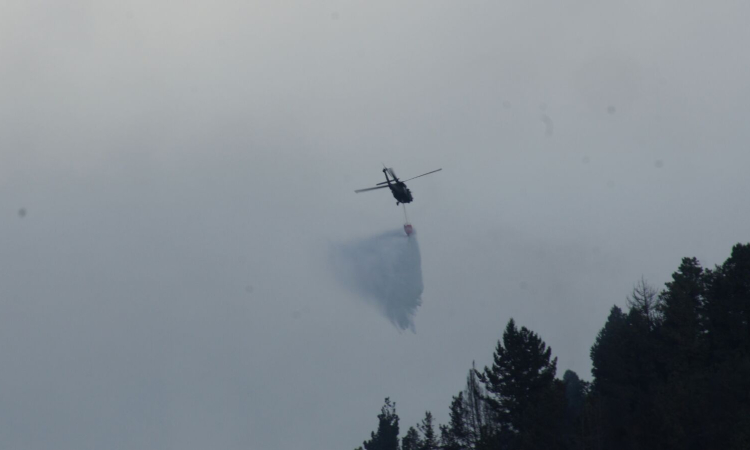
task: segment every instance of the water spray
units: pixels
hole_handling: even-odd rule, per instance
[[[421,298],[424,288],[421,269],[421,259],[418,241],[416,234],[405,239],[400,229],[396,228],[390,231],[344,243],[332,245],[331,262],[335,274],[345,287],[362,297],[362,299],[374,306],[400,330],[415,330],[414,321],[416,313],[422,302]]]

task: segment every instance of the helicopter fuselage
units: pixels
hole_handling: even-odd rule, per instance
[[[399,181],[397,177],[393,176],[393,180],[389,179],[387,170],[383,169],[386,179],[388,186],[392,193],[398,204],[405,203],[403,204],[409,203],[413,201],[413,197],[410,190],[409,190],[404,182]]]

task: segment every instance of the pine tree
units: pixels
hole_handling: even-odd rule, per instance
[[[623,449],[630,448],[629,438],[632,422],[631,400],[634,396],[634,387],[632,386],[633,368],[628,358],[629,352],[626,338],[629,326],[627,316],[618,306],[613,306],[606,323],[598,335],[590,353],[592,361],[592,373],[594,377],[593,388],[597,405],[603,415],[602,431],[604,448],[613,449]]]
[[[423,445],[422,440],[418,432],[414,427],[410,427],[405,435],[402,439],[401,450],[420,450]]]
[[[565,393],[564,434],[567,448],[580,448],[584,439],[583,422],[583,415],[586,404],[586,397],[588,393],[588,384],[580,379],[576,373],[567,369],[563,376],[563,382]]]
[[[707,297],[704,307],[704,312],[708,320],[708,330],[713,352],[716,358],[720,360],[729,357],[737,351],[747,353],[750,349],[750,244],[744,245],[737,244],[733,247],[731,255],[723,265],[717,266],[715,270],[707,270]]]
[[[458,450],[482,448],[482,442],[486,441],[487,427],[487,406],[485,401],[486,393],[477,377],[477,371],[474,362],[467,376],[465,389],[452,399],[449,414],[450,420],[448,425],[440,425],[441,441],[444,448],[450,450]]]
[[[663,373],[662,380],[655,393],[655,408],[663,424],[654,444],[664,448],[697,449],[705,448],[711,444],[700,436],[706,436],[704,413],[711,407],[707,392],[705,369],[707,361],[707,343],[705,337],[705,324],[700,312],[705,299],[705,273],[696,258],[684,258],[677,272],[673,273],[671,281],[666,283],[666,289],[661,293],[659,306],[663,321],[659,334],[661,339],[661,346],[659,354],[661,369]]]
[[[453,396],[449,411],[450,422],[446,425],[440,425],[441,441],[443,448],[447,450],[466,450],[471,448],[469,444],[467,424],[467,416],[468,412],[465,406],[463,392],[459,392],[458,396]]]
[[[377,432],[371,432],[371,439],[363,443],[364,450],[399,450],[399,418],[396,413],[395,402],[391,402],[389,398],[386,398],[384,404],[378,417],[379,422]]]
[[[575,419],[580,416],[583,410],[587,388],[587,383],[581,380],[575,372],[570,370],[566,370],[563,376],[563,380],[565,387],[566,409],[566,416]]]
[[[417,427],[423,436],[419,450],[438,450],[439,445],[433,422],[433,417],[431,412],[427,411],[424,418],[421,423],[417,425]]]
[[[464,393],[466,415],[467,447],[474,449],[481,448],[483,442],[487,441],[488,427],[487,418],[488,414],[487,409],[488,408],[486,400],[487,394],[480,381],[477,376],[477,371],[474,361],[472,361],[472,368],[467,376],[466,387]]]
[[[600,331],[590,352],[593,366],[592,371],[594,378],[594,390],[607,396],[615,381],[624,376],[625,368],[621,357],[624,353],[621,347],[623,343],[621,339],[628,325],[626,316],[619,307],[613,306],[604,327]],[[618,356],[618,358],[611,357]]]
[[[561,392],[554,383],[557,359],[551,359],[551,349],[534,333],[523,327],[519,331],[512,318],[506,327],[502,340],[498,342],[494,355],[492,367],[485,367],[483,372],[476,373],[488,391],[486,401],[492,414],[492,445],[498,447],[509,445],[516,448],[553,448],[560,445],[561,436],[557,435],[562,417],[560,397]]]
[[[666,290],[661,293],[659,307],[663,320],[662,334],[665,344],[670,350],[664,354],[666,361],[666,370],[670,373],[679,373],[695,370],[697,364],[701,364],[705,351],[703,339],[705,326],[700,313],[705,297],[705,276],[702,268],[696,258],[684,258],[677,272],[673,273],[671,282],[666,283]]]
[[[506,327],[502,340],[497,344],[492,367],[485,367],[484,371],[476,373],[490,394],[488,398],[491,408],[496,411],[499,419],[514,430],[520,430],[523,413],[530,403],[536,393],[550,386],[556,371],[556,358],[550,361],[551,351],[537,335],[524,327],[518,330],[512,318]]]
[[[607,322],[597,338],[591,352],[593,366],[592,371],[595,377],[594,390],[604,415],[605,446],[609,448],[639,448],[651,445],[659,438],[659,430],[663,428],[665,418],[658,412],[656,400],[664,379],[664,370],[662,362],[663,347],[659,335],[663,320],[657,291],[649,286],[642,279],[634,288],[628,300],[630,310],[625,315],[618,307],[613,307]]]
[[[706,432],[716,448],[743,448],[744,443],[750,441],[750,433],[740,425],[750,423],[750,244],[738,244],[733,247],[730,257],[721,265],[712,270],[706,270],[706,295],[703,305],[702,311],[705,316],[709,350],[708,360],[709,364],[705,372],[708,400],[705,420],[710,424]]]

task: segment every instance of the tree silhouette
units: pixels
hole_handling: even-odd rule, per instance
[[[520,449],[625,450],[654,448],[697,450],[711,448],[750,450],[750,244],[737,244],[724,264],[705,270],[695,258],[684,258],[661,293],[640,279],[628,297],[626,310],[613,306],[590,351],[593,379],[590,384],[571,371],[566,371],[562,380],[555,379],[557,359],[551,357],[551,350],[538,335],[509,321],[493,355],[492,365],[480,371],[472,364],[464,389],[450,402],[448,423],[437,427],[430,412],[400,440],[402,450],[516,450]],[[398,419],[394,404],[387,398],[379,416],[378,428],[360,450],[399,450]],[[434,428],[440,431],[439,443]]]
[[[558,429],[557,416],[559,403],[556,397],[559,392],[554,382],[557,358],[551,359],[551,349],[534,333],[523,327],[519,330],[512,318],[506,327],[501,341],[497,343],[492,366],[476,373],[488,392],[486,399],[493,425],[490,438],[493,446],[509,446],[517,448],[525,448],[535,445],[542,445],[548,448],[560,437],[549,435]]]
[[[410,427],[405,435],[402,439],[401,450],[420,450],[423,444],[420,436],[418,432],[414,427]]]
[[[436,433],[431,412],[427,411],[424,418],[421,423],[417,425],[417,427],[423,436],[419,450],[437,450],[439,447],[438,439]]]
[[[721,265],[712,270],[705,270],[706,295],[702,310],[706,320],[706,330],[709,348],[708,365],[705,372],[707,393],[710,401],[706,402],[708,427],[706,433],[713,441],[716,448],[750,448],[750,244],[742,245],[738,244],[733,247],[730,257]]]
[[[467,376],[465,390],[454,396],[450,406],[449,416],[450,420],[448,425],[440,427],[441,431],[441,440],[444,448],[456,450],[481,448],[481,443],[486,441],[488,430],[487,415],[486,392],[477,376],[477,371],[474,362]]]
[[[395,402],[391,402],[389,398],[386,398],[380,414],[378,416],[379,421],[377,431],[371,433],[371,439],[363,443],[364,450],[398,450],[399,446],[399,418],[396,413]]]

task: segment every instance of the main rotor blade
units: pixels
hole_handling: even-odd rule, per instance
[[[403,182],[409,181],[423,176],[437,172],[442,170],[442,168],[435,170],[409,179],[407,180],[403,180]]]
[[[394,180],[390,180],[390,182],[392,182],[396,183],[397,177],[394,172],[392,168],[388,168],[384,166],[384,170],[388,173],[390,174],[393,179]],[[376,186],[384,185],[389,183],[389,181],[386,181],[385,182],[381,182],[376,184]]]
[[[389,186],[378,186],[376,187],[362,189],[356,190],[355,189],[355,193],[359,193],[368,191],[386,188]]]

